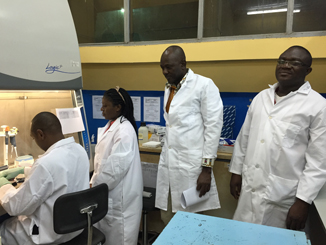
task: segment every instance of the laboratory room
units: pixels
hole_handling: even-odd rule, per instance
[[[1,0],[0,68],[0,245],[59,244],[149,245],[184,244],[238,244],[251,245],[308,244],[317,245],[326,244],[326,113],[326,24],[324,20],[326,5],[325,0],[154,0],[56,0],[31,1]]]

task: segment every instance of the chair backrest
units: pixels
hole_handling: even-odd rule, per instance
[[[107,184],[101,184],[99,185],[82,191],[71,193],[65,194],[61,196],[55,201],[53,213],[53,217],[54,231],[58,234],[64,234],[87,228],[88,225],[87,214],[83,214],[79,211],[92,205],[97,205],[97,208],[94,209],[92,213],[92,225],[100,220],[107,214],[108,210],[108,188]]]

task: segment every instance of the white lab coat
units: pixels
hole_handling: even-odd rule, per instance
[[[51,146],[48,150],[35,161],[28,176],[26,176],[24,183],[17,189],[10,185],[5,185],[0,188],[0,201],[5,210],[12,216],[17,216],[4,221],[1,225],[1,236],[3,245],[55,244],[59,244],[69,240],[78,235],[81,231],[76,232],[63,235],[55,234],[53,227],[53,206],[57,198],[64,194],[79,191],[89,188],[89,162],[87,154],[83,148],[73,140],[73,136],[59,141]],[[39,226],[39,235],[32,235],[32,230],[34,225]]]
[[[94,169],[94,173],[90,183],[95,186],[105,182],[109,188],[109,209],[106,217],[95,225],[98,228],[106,235],[106,244],[123,245],[133,245],[137,244],[142,208],[142,197],[143,185],[141,165],[137,137],[134,129],[130,122],[124,118],[118,117],[108,130],[104,132],[107,128],[109,123],[103,128],[98,128],[98,138],[95,150]]]
[[[246,118],[236,142],[230,167],[230,172],[242,175],[242,188],[237,208],[234,216],[236,220],[284,228],[286,227],[286,219],[288,211],[297,197],[310,204],[314,200],[326,179],[326,156],[325,152],[326,132],[326,100],[319,94],[311,89],[309,82],[305,82],[298,90],[289,94],[280,101],[274,105],[274,97],[276,84],[258,94],[251,103]]]
[[[169,109],[169,113],[166,113],[165,107],[169,96],[170,90],[165,88],[164,103],[164,117],[166,121],[166,129],[165,142],[160,157],[157,180],[156,195],[156,207],[167,211],[167,206],[169,187],[171,191],[172,207],[172,213],[179,210],[193,212],[198,212],[206,210],[220,208],[219,198],[213,173],[212,174],[211,188],[209,192],[210,198],[198,204],[183,209],[180,202],[182,192],[192,187],[197,185],[197,180],[202,170],[201,163],[203,158],[216,158],[217,151],[223,120],[223,106],[218,89],[211,79],[195,74],[189,69],[187,77],[180,89],[174,96]]]

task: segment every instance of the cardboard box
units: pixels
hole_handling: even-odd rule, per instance
[[[234,146],[235,140],[223,138],[220,138],[218,149],[219,152],[232,153],[233,153]]]

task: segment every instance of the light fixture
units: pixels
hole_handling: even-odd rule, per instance
[[[264,14],[271,13],[286,12],[287,12],[287,8],[282,8],[280,9],[275,9],[263,10],[251,11],[247,12],[247,15]],[[298,9],[296,10],[294,10],[293,13],[298,13],[301,11]]]
[[[123,14],[125,12],[124,8],[123,8],[120,10]]]

